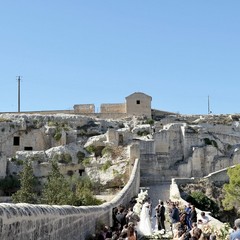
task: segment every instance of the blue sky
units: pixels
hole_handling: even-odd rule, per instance
[[[125,97],[135,92],[144,92],[152,97],[152,108],[184,114],[208,114],[208,96],[210,96],[210,108],[214,114],[225,114],[240,113],[239,95],[240,83],[240,0],[234,0],[195,0],[90,0],[50,0],[11,0],[0,2],[0,81],[1,85],[0,104],[0,112],[10,111],[17,111],[18,106],[17,97],[17,75],[22,76],[21,87],[21,111],[64,109],[72,109],[74,104],[94,103],[98,111],[101,103],[125,103]]]

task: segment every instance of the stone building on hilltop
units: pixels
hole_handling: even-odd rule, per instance
[[[140,92],[136,92],[126,97],[126,102],[124,103],[115,103],[101,104],[100,110],[100,114],[120,114],[130,116],[136,115],[139,116],[146,116],[147,118],[151,118],[152,113],[151,112],[151,105],[152,97],[147,95],[147,94]],[[95,112],[95,105],[93,104],[78,104],[74,105],[74,113],[87,114],[94,114]]]

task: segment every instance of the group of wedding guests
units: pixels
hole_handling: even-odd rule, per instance
[[[152,229],[151,214],[152,207],[151,205],[150,198],[143,199],[140,215],[133,211],[133,208],[137,201],[130,201],[128,208],[121,204],[117,207],[113,209],[112,215],[113,219],[113,227],[104,226],[102,230],[98,233],[95,239],[98,240],[138,240],[141,236],[146,235],[152,235],[153,231]]]
[[[113,222],[113,226],[109,227],[104,225],[100,232],[98,232],[95,238],[97,240],[137,240],[138,238],[138,233],[136,229],[136,226],[140,220],[139,216],[135,213],[133,211],[133,206],[135,202],[134,201],[130,201],[128,208],[121,204],[117,207],[113,209],[112,214]]]
[[[167,214],[170,219],[170,225],[173,235],[173,240],[215,240],[216,236],[212,235],[204,236],[202,229],[203,226],[209,222],[209,219],[203,211],[199,217],[194,205],[189,204],[183,208],[180,206],[179,202],[173,202],[169,200],[164,204],[160,199],[158,205],[154,208],[155,210],[154,216],[156,219],[156,230],[161,231],[161,235],[166,232],[165,223]],[[132,201],[128,207],[121,205],[113,209],[112,215],[113,217],[113,224],[112,228],[105,226],[102,230],[96,239],[99,240],[137,240],[141,235],[148,236],[153,234],[152,223],[152,207],[149,197],[143,201],[141,211],[139,215],[133,211],[134,201]]]
[[[178,202],[173,202],[169,201],[167,201],[169,211],[169,215],[171,220],[171,224],[173,235],[173,239],[176,240],[199,240],[197,239],[204,240],[216,240],[216,235],[212,233],[213,234],[205,234],[202,230],[203,227],[209,223],[209,217],[204,213],[206,212],[201,212],[200,216],[198,216],[195,206],[190,204],[186,205],[184,209],[181,209]]]

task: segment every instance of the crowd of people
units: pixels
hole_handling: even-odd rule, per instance
[[[120,205],[113,209],[112,215],[113,219],[113,227],[104,226],[94,239],[99,240],[138,240],[142,236],[149,236],[153,234],[157,231],[162,234],[168,233],[170,232],[173,240],[216,240],[217,238],[214,232],[209,232],[207,233],[204,231],[211,221],[208,215],[203,211],[198,215],[194,205],[188,204],[184,207],[177,202],[173,202],[170,200],[164,202],[160,199],[156,207],[152,207],[150,199],[146,197],[141,204],[141,210],[138,214],[133,210],[136,203],[136,200],[131,201],[129,206]],[[236,227],[231,235],[224,240],[240,240],[240,219],[238,219],[234,222]],[[153,224],[153,219],[156,219],[155,229],[152,228]],[[153,208],[156,211],[152,211]]]
[[[105,225],[97,232],[95,237],[94,240],[137,240],[138,238],[138,233],[136,229],[136,227],[139,221],[140,221],[140,217],[133,211],[133,207],[136,202],[133,197],[128,206],[125,206],[121,204],[117,207],[112,209],[112,215],[113,225],[110,227]]]
[[[167,203],[171,222],[171,226],[173,234],[173,239],[176,240],[199,240],[197,239],[206,240],[215,240],[217,235],[213,234],[205,234],[202,229],[203,229],[204,225],[208,224],[210,220],[209,221],[209,217],[204,213],[206,212],[201,212],[201,216],[198,216],[195,206],[190,204],[186,205],[182,210],[178,202],[173,202],[169,200]]]

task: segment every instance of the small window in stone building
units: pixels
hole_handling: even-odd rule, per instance
[[[20,137],[18,136],[14,136],[13,141],[13,145],[15,146],[19,146],[20,144]]]
[[[140,104],[140,100],[138,100],[137,99],[136,104]]]
[[[86,171],[84,169],[80,169],[79,171],[79,175],[82,176],[84,175],[82,174]]]
[[[34,149],[31,147],[26,146],[25,148],[24,146],[24,150],[28,151],[32,151]]]

